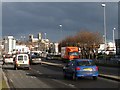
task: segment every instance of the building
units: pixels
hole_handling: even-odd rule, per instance
[[[49,43],[50,43],[49,39],[41,39],[41,41],[39,47],[41,49],[43,49],[43,51],[48,51],[49,47]],[[45,45],[42,47],[40,46]]]
[[[25,45],[16,45],[16,48],[17,52],[24,53],[29,53],[30,52],[29,48]]]
[[[42,39],[42,34],[40,33],[37,34],[39,35],[35,38],[33,34],[30,34],[29,37],[29,41],[32,42],[37,42]]]
[[[108,42],[107,44],[106,53],[105,50],[105,44],[100,44],[100,46],[98,50],[98,53],[103,53],[110,54],[111,53],[116,54],[116,48],[115,43],[111,42]]]
[[[5,36],[4,41],[4,52],[7,53],[12,52],[16,47],[16,41],[14,37],[12,36]]]
[[[48,51],[49,47],[49,43],[50,43],[49,39],[45,38],[46,39],[42,38],[42,34],[40,33],[38,33],[37,37],[33,37],[35,36],[31,34],[29,36],[29,41],[31,44],[30,50],[31,50],[35,51],[33,50],[40,51],[46,51],[44,52]]]
[[[60,44],[56,43],[50,43],[49,48],[49,53],[53,53],[57,55],[58,53],[59,55],[58,45]]]

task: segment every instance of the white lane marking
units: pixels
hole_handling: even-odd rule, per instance
[[[39,74],[44,74],[39,71],[33,70],[33,71],[38,73]]]
[[[37,78],[35,76],[31,76],[31,78]]]
[[[14,80],[10,79],[11,82],[14,82],[12,81]]]
[[[33,76],[30,77],[33,78]]]
[[[76,86],[72,84],[68,84],[69,86],[74,87]]]
[[[38,73],[41,74],[43,73]]]
[[[26,75],[30,75],[30,73],[26,73]]]
[[[75,85],[71,84],[67,84],[61,81],[55,79],[51,79],[54,80],[56,82],[61,83],[59,84],[63,84],[72,88],[76,88]]]
[[[38,74],[40,71],[37,71]]]

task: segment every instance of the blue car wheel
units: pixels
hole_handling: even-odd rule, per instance
[[[66,73],[64,71],[63,74],[64,79],[68,78],[67,77]]]
[[[78,78],[74,72],[72,75],[72,80],[77,80]]]

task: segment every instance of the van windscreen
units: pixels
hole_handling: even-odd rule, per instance
[[[27,60],[27,56],[25,54],[24,59],[25,60]]]
[[[18,56],[18,60],[23,60],[23,56]]]

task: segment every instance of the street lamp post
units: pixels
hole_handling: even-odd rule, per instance
[[[115,42],[115,29],[117,28],[113,28],[113,46]]]
[[[44,33],[45,37],[45,41],[46,39],[46,33]]]
[[[46,51],[46,33],[44,33],[45,37],[45,53]]]
[[[105,10],[106,4],[103,3],[102,6],[104,9],[104,38],[105,50],[105,54],[106,52],[106,46],[107,48],[106,43],[106,11]]]
[[[61,48],[62,46],[62,24],[59,25],[61,32]]]

